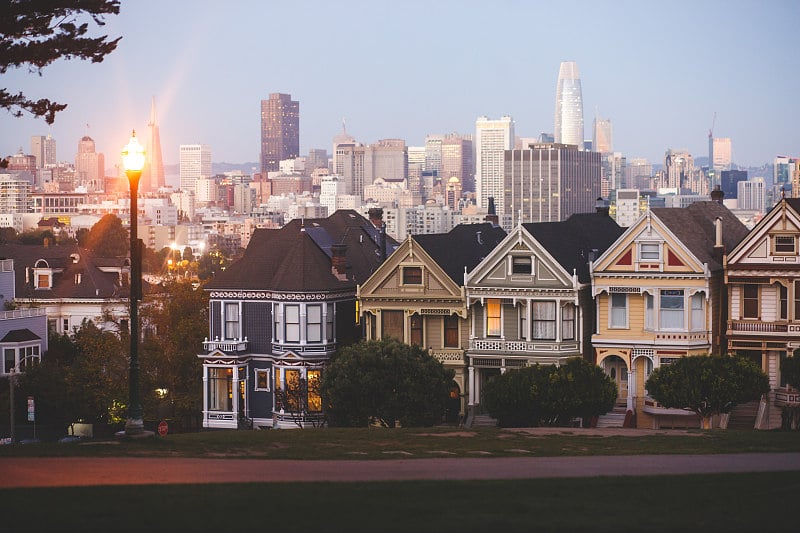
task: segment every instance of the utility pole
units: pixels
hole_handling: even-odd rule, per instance
[[[15,428],[14,409],[15,367],[10,368],[9,380],[9,384],[10,388],[9,394],[10,412],[10,434],[11,444],[15,444],[16,441],[15,436]]]

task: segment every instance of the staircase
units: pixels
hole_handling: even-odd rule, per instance
[[[604,415],[599,416],[596,426],[598,428],[623,428],[626,415],[626,404],[616,404],[612,410]]]
[[[478,414],[473,417],[470,427],[474,428],[479,427],[497,427],[497,420],[486,414]]]
[[[760,401],[754,401],[738,405],[731,411],[727,427],[729,429],[754,429]]]

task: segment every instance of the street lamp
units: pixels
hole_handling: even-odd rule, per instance
[[[128,145],[123,148],[122,155],[123,166],[130,184],[130,247],[131,269],[130,296],[130,358],[129,381],[129,403],[124,435],[128,437],[145,435],[143,423],[143,412],[140,395],[138,350],[139,334],[138,311],[138,302],[141,297],[141,257],[138,236],[138,188],[139,182],[145,162],[145,153],[144,149],[137,139],[134,130]]]

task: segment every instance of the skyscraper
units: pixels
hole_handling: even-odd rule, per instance
[[[581,84],[577,63],[573,61],[564,61],[560,65],[557,87],[555,114],[555,126],[554,137],[555,143],[583,146],[584,138],[583,106]]]
[[[299,102],[291,100],[291,94],[271,93],[268,100],[261,100],[261,171],[265,176],[267,172],[279,170],[279,164],[281,160],[299,157]]]
[[[31,136],[31,154],[36,157],[36,164],[37,168],[43,168],[56,165],[56,142],[49,133],[47,136]]]
[[[211,149],[208,145],[200,144],[193,144],[189,145],[180,145],[179,171],[180,181],[180,189],[184,191],[190,191],[197,194],[196,185],[198,179],[203,178],[210,178],[212,174]]]
[[[593,150],[602,153],[609,153],[613,152],[612,132],[612,125],[610,119],[602,119],[597,117],[594,119],[593,136],[592,142],[593,146]]]
[[[154,96],[152,99],[150,117],[148,124],[149,136],[145,150],[146,159],[140,183],[140,189],[142,192],[153,191],[165,186],[165,177],[158,124],[156,118],[155,101]]]
[[[730,169],[732,161],[732,153],[731,138],[719,138],[713,137],[713,150],[712,154],[713,160],[709,161],[709,165],[717,172]]]
[[[475,189],[474,179],[475,167],[473,159],[473,144],[471,136],[464,136],[453,133],[446,135],[442,144],[442,156],[440,176],[443,183],[448,183],[451,177],[458,177],[462,190],[473,192]]]
[[[95,152],[95,142],[90,136],[83,136],[79,142],[78,149],[75,160],[75,184],[86,187],[89,192],[102,191],[104,184],[104,154]]]
[[[496,214],[502,217],[505,213],[502,201],[504,190],[504,152],[513,148],[514,140],[514,122],[510,116],[504,116],[498,120],[491,120],[483,115],[477,119],[475,140],[476,154],[476,195],[480,208],[488,208],[488,198],[493,197],[498,208]]]

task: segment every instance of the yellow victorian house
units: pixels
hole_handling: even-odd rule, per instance
[[[447,413],[448,422],[457,423],[465,417],[467,386],[465,375],[465,349],[469,344],[468,310],[464,284],[466,273],[471,270],[505,238],[506,234],[500,227],[491,223],[458,225],[448,233],[409,236],[356,291],[366,339],[396,338],[408,344],[424,347],[447,367],[456,370],[451,395],[452,402]]]
[[[721,202],[721,195],[714,195],[720,200],[696,202],[685,208],[655,208],[649,210],[591,265],[592,288],[597,307],[595,333],[592,338],[596,361],[619,386],[619,399],[623,399],[638,428],[699,427],[700,420],[689,410],[664,408],[648,396],[645,384],[653,369],[685,356],[724,353],[726,349],[727,294],[723,284],[723,255],[734,248],[748,233],[747,229]]]

